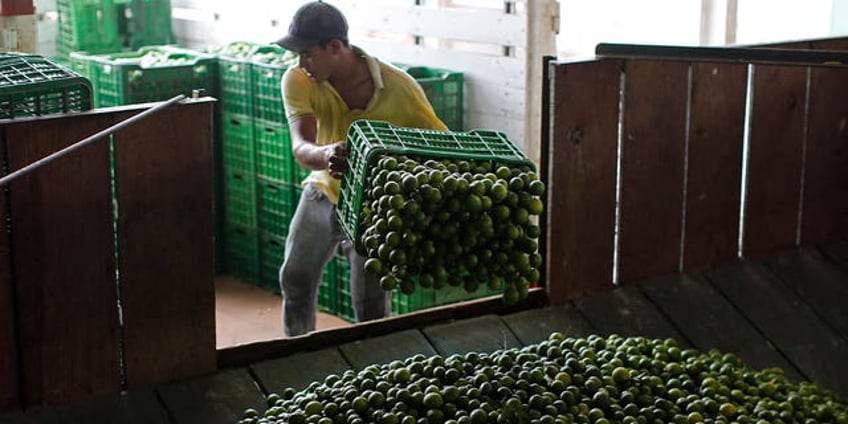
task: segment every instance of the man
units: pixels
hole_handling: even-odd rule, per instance
[[[406,73],[388,64],[381,62],[348,43],[346,18],[332,5],[319,1],[305,4],[295,12],[287,35],[276,42],[284,48],[299,54],[299,65],[286,71],[280,83],[292,143],[292,153],[299,165],[313,171],[303,183],[304,190],[290,225],[284,259],[279,275],[283,297],[282,320],[286,336],[297,336],[314,330],[318,288],[324,267],[333,256],[339,244],[350,262],[350,289],[356,320],[361,321],[382,318],[390,313],[390,294],[381,288],[376,277],[363,271],[364,258],[356,253],[350,241],[344,239],[335,211],[339,190],[339,178],[347,169],[345,142],[349,125],[358,118],[387,121],[397,126],[445,130],[446,126],[436,116],[421,87]]]

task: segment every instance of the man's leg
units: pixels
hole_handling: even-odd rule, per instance
[[[317,289],[322,280],[323,268],[332,256],[338,244],[334,229],[336,217],[333,205],[324,195],[310,184],[304,190],[292,219],[286,241],[284,260],[279,273],[279,280],[283,297],[282,306],[282,322],[285,335],[294,336],[305,334],[315,329],[317,301]]]
[[[364,271],[365,258],[356,252],[351,242],[344,239],[341,243],[342,250],[349,262],[350,268],[350,276],[349,280],[352,304],[357,322],[361,322],[385,317],[391,314],[391,292],[383,290],[379,283],[378,277]]]

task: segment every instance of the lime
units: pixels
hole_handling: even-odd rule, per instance
[[[383,268],[382,261],[377,258],[370,258],[365,261],[364,266],[364,270],[374,275],[381,275]]]
[[[540,215],[543,210],[543,203],[540,198],[535,198],[530,201],[529,205],[527,205],[527,209],[530,215]]]
[[[425,395],[423,400],[423,404],[426,408],[431,409],[436,409],[441,408],[444,404],[443,398],[440,393],[434,392],[430,392]]]
[[[385,275],[380,278],[380,283],[382,288],[386,291],[390,291],[395,289],[397,285],[397,278],[392,275]]]
[[[542,196],[545,192],[545,185],[542,181],[538,180],[532,180],[528,185],[528,191],[532,194],[536,196]]]

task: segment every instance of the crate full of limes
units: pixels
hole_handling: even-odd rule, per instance
[[[543,206],[544,183],[538,179],[534,164],[501,132],[477,130],[466,132],[437,131],[397,127],[381,121],[357,120],[349,128],[347,138],[349,169],[342,177],[340,195],[337,209],[342,228],[360,253],[366,256],[366,271],[378,275],[384,290],[398,290],[407,296],[419,289],[434,290],[461,287],[471,294],[483,287],[503,293],[504,301],[511,303],[527,296],[527,289],[540,281],[541,257],[538,251],[538,238],[541,232],[538,222]]]
[[[162,101],[180,94],[190,95],[193,90],[202,88],[214,96],[217,82],[217,67],[214,55],[168,46],[146,46],[135,51],[99,54],[93,54],[86,52],[71,52],[71,59],[77,69],[86,69],[95,89],[95,103],[97,107],[105,107],[139,103]]]

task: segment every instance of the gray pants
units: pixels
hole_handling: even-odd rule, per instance
[[[381,318],[389,315],[390,309],[391,292],[387,292],[381,288],[376,276],[365,273],[363,267],[365,258],[355,252],[351,243],[344,236],[337,218],[335,206],[326,196],[309,183],[303,191],[288,232],[283,263],[279,272],[279,279],[283,297],[282,306],[282,322],[285,335],[295,337],[315,330],[318,288],[322,281],[323,268],[333,257],[338,246],[350,262],[350,290],[355,317],[358,322]]]

